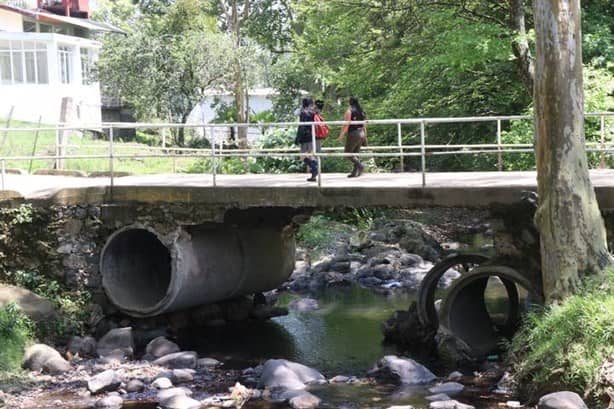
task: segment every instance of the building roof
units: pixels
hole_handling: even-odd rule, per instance
[[[106,23],[93,21],[94,20],[73,17],[63,16],[35,9],[33,10],[6,5],[0,5],[0,9],[14,12],[41,22],[60,23],[72,25],[87,29],[87,30],[97,32],[110,32],[126,34],[126,32],[112,25]]]

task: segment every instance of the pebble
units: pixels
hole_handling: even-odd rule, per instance
[[[162,377],[157,379],[152,382],[152,386],[157,389],[167,389],[173,387],[172,383],[169,378],[163,377]]]

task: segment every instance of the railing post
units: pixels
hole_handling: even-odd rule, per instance
[[[606,157],[605,152],[606,154],[605,147],[605,117],[604,115],[600,115],[600,136],[601,142],[600,163],[600,168],[603,168],[602,169],[606,167],[605,158]]]
[[[217,183],[216,178],[216,169],[217,163],[216,165],[215,144],[215,140],[212,138],[210,145],[211,147],[211,156],[212,176],[212,184],[215,188]],[[212,131],[215,131],[215,128],[212,128]],[[216,132],[211,132],[214,133]]]
[[[114,128],[111,126],[109,129],[109,161],[110,183],[110,189],[111,199],[113,195],[114,179]]]
[[[5,161],[6,160],[2,159],[1,164],[1,190],[4,191],[5,189],[5,180],[6,168]]]
[[[421,161],[422,183],[422,188],[424,188],[426,184],[425,174],[426,172],[426,160],[425,141],[426,137],[425,122],[423,119],[420,124],[421,142]]]
[[[318,173],[317,178],[318,187],[320,188],[321,186],[321,162],[319,154],[317,152],[316,148],[316,144],[317,138],[316,140],[315,124],[311,124],[312,146],[312,155],[315,159],[316,157]]]
[[[501,120],[497,118],[497,140],[498,160],[497,164],[498,168],[498,171],[502,171],[503,162],[502,158],[501,135]]]
[[[59,160],[60,152],[59,147],[60,135],[59,124],[56,124],[55,129],[56,127],[55,144],[55,159],[54,168],[56,169],[60,169],[60,158]]]
[[[400,172],[404,172],[405,169],[404,164],[403,147],[402,142],[402,127],[400,121],[398,124],[397,122],[397,127],[398,145],[400,157]]]

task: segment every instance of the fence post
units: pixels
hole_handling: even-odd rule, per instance
[[[40,131],[40,128],[42,120],[42,114],[39,118],[34,140],[33,145],[31,157],[28,170],[28,173],[31,173],[33,164],[34,157],[36,152],[36,149]]]
[[[55,159],[54,168],[56,169],[60,169],[60,158],[59,160],[60,152],[59,144],[60,142],[60,129],[59,131],[60,125],[56,123],[55,153]]]
[[[216,178],[216,168],[217,164],[216,163],[215,146],[215,142],[212,138],[212,142],[210,143],[211,149],[211,157],[212,177],[212,183],[213,187],[216,187],[217,183]],[[212,128],[213,134],[216,128]]]
[[[501,120],[497,118],[497,143],[498,157],[498,161],[497,165],[498,167],[498,171],[502,171],[503,162],[502,158],[502,154],[501,149],[502,151],[501,142]]]
[[[600,133],[601,143],[600,164],[600,168],[603,168],[602,169],[606,167],[605,158],[606,157],[605,152],[606,154],[605,147],[605,117],[604,115],[600,115]]]
[[[3,149],[9,132],[8,129],[10,126],[15,106],[13,105],[12,104],[6,123],[6,127],[7,129],[3,132],[3,136],[2,141],[0,144],[0,149]]]
[[[402,138],[402,127],[400,122],[398,123],[397,124],[397,128],[398,144],[400,156],[400,168],[401,172],[405,172],[404,161],[403,151]]]
[[[426,157],[425,146],[426,133],[425,126],[425,122],[423,119],[420,124],[421,142],[421,161],[422,183],[422,188],[424,188],[426,184],[425,176],[426,170],[426,160],[425,155]]]
[[[321,188],[321,163],[319,154],[317,153],[316,146],[317,139],[316,138],[315,124],[311,124],[312,146],[312,156],[316,158],[317,164],[318,174],[317,176],[318,188]]]
[[[111,201],[113,196],[114,178],[114,128],[111,126],[109,129],[109,162],[110,184],[110,191]]]
[[[6,160],[2,159],[1,164],[1,190],[4,191],[5,189],[5,180],[6,168],[5,161]]]

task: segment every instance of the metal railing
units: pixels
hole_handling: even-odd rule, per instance
[[[62,168],[63,160],[78,159],[108,159],[109,184],[113,188],[115,176],[115,161],[124,159],[169,158],[173,160],[173,172],[177,172],[174,163],[177,158],[210,158],[212,185],[217,186],[218,165],[226,158],[236,157],[243,158],[267,158],[313,156],[317,161],[319,171],[317,181],[318,188],[322,186],[321,159],[329,157],[348,157],[352,156],[365,157],[399,158],[401,170],[405,169],[405,160],[410,157],[419,157],[422,187],[426,187],[426,160],[428,156],[475,154],[485,155],[492,154],[497,155],[497,170],[503,170],[503,154],[533,152],[533,144],[509,143],[502,143],[502,123],[507,121],[534,120],[532,116],[515,115],[509,116],[460,117],[452,118],[424,118],[390,119],[359,121],[325,121],[328,126],[355,124],[374,126],[396,126],[396,144],[379,146],[366,146],[361,153],[344,153],[342,147],[329,147],[317,152],[315,126],[323,123],[308,122],[193,124],[159,123],[130,123],[112,122],[92,125],[91,127],[81,124],[77,127],[66,124],[38,127],[0,128],[0,150],[2,148],[9,132],[36,132],[51,131],[56,133],[55,153],[51,155],[35,155],[34,149],[32,155],[10,156],[0,156],[1,189],[5,190],[6,161],[26,161],[53,160],[56,168]],[[237,148],[229,149],[225,144],[214,141],[208,148],[187,148],[168,146],[166,133],[169,129],[201,129],[204,136],[208,128],[212,136],[214,129],[235,128],[237,134],[240,127],[261,128],[293,128],[300,125],[311,126],[312,142],[312,151],[308,153],[300,153],[297,148]],[[442,124],[483,123],[492,122],[496,123],[496,132],[493,143],[461,144],[427,144],[427,126]],[[61,133],[88,129],[108,130],[108,144],[105,152],[101,154],[66,154],[66,148],[77,146],[62,144]],[[161,146],[146,146],[150,153],[126,154],[117,151],[127,148],[144,148],[135,143],[117,144],[115,138],[115,132],[120,129],[136,129],[162,130]],[[614,125],[607,127],[605,121],[614,118],[614,112],[585,113],[585,118],[599,118],[599,142],[586,142],[586,151],[591,152],[599,152],[601,166],[605,165],[606,154],[614,152]],[[419,144],[404,144],[403,140],[406,135],[419,136]],[[414,126],[418,128],[417,132],[403,133],[403,126]],[[90,145],[98,148],[102,145]],[[82,148],[89,145],[79,145]]]

